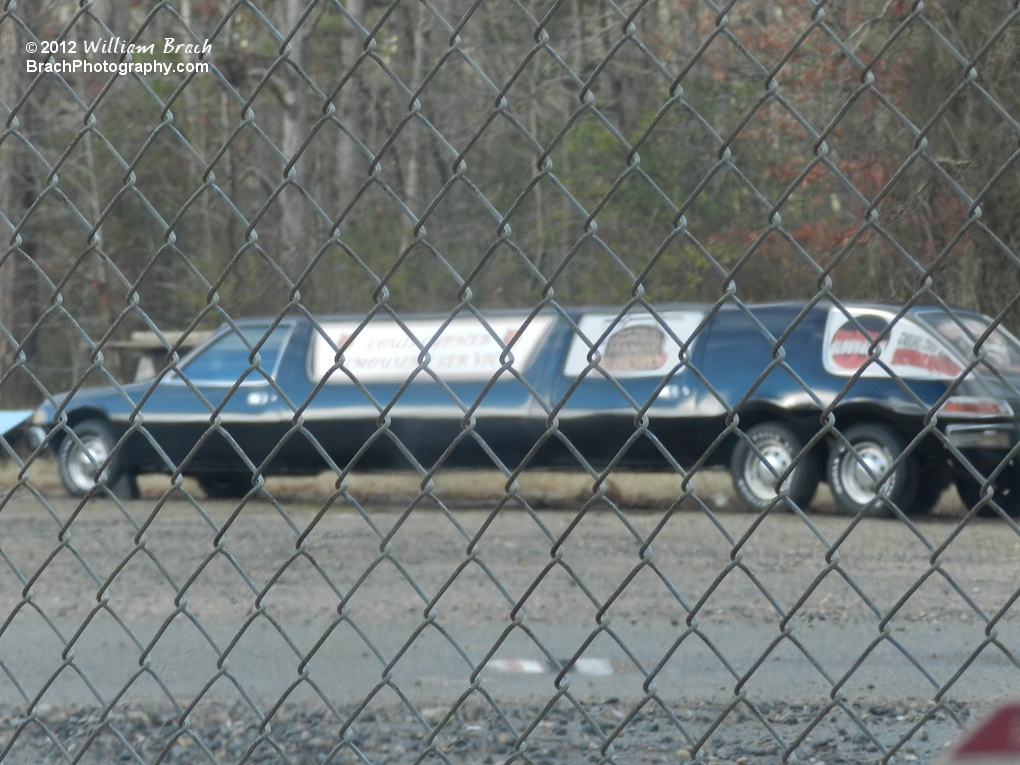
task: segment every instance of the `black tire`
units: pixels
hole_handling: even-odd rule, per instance
[[[995,502],[1009,517],[1020,517],[1020,472],[1014,467],[1009,467],[998,477],[993,485],[994,493],[991,501],[978,510],[977,515],[981,517],[1000,517],[998,512],[991,506],[991,502]],[[965,508],[968,512],[982,499],[981,490],[981,483],[969,476],[957,476],[954,482]]]
[[[888,473],[889,467],[903,453],[904,443],[894,431],[884,425],[860,424],[843,431],[843,435],[853,448],[853,453],[840,441],[831,451],[827,467],[828,482],[839,511],[849,515],[856,515],[875,498],[874,483]],[[922,503],[914,504],[918,497],[919,474],[918,461],[914,455],[908,455],[885,481],[882,488],[883,501],[872,503],[869,515],[888,517],[894,515],[893,506],[908,514]],[[862,461],[867,464],[872,476],[864,468]],[[927,501],[934,502],[929,498],[923,498]]]
[[[914,500],[905,512],[909,515],[916,516],[921,516],[929,514],[938,502],[951,481],[949,467],[945,464],[940,462],[920,471],[917,490]]]
[[[200,487],[208,498],[219,499],[231,499],[244,497],[252,488],[251,476],[247,474],[235,473],[202,474],[196,477]]]
[[[93,419],[82,422],[72,427],[74,436],[66,435],[59,446],[57,454],[60,475],[65,487],[72,496],[81,497],[94,487],[96,469],[110,456],[116,441],[106,420]],[[119,455],[115,454],[104,472],[105,484],[112,489],[122,477],[121,462]]]
[[[140,498],[140,494],[136,474],[126,472],[122,472],[118,480],[111,488],[112,493],[119,499],[136,499]]]
[[[746,437],[766,459],[768,464],[763,463],[761,459],[743,438],[739,439],[733,451],[730,467],[734,488],[738,498],[751,510],[761,511],[776,497],[775,487],[776,477],[783,473],[803,448],[803,443],[792,430],[779,422],[769,422],[754,426],[747,431]],[[813,453],[804,457],[784,486],[789,492],[789,499],[802,510],[808,507],[817,489],[821,476],[821,464]],[[789,509],[784,502],[781,507]]]

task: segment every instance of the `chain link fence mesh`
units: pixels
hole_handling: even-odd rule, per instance
[[[994,317],[983,334],[965,329],[976,366],[983,363],[1017,399],[1013,379],[983,349],[994,329],[1017,326],[1020,9],[1006,2],[547,2],[310,0],[5,0],[0,18],[0,401],[9,409],[57,405],[57,422],[37,448],[0,436],[9,477],[0,502],[0,665],[6,689],[0,760],[71,762],[458,762],[930,761],[970,712],[955,695],[985,661],[1008,687],[1017,685],[1015,497],[997,484],[1020,446],[984,474],[936,427],[935,408],[901,385],[930,416],[897,465],[934,437],[972,477],[973,492],[940,522],[914,519],[906,507],[839,520],[798,505],[785,490],[756,514],[723,513],[700,479],[727,437],[746,443],[781,484],[822,443],[854,449],[836,423],[841,396],[825,404],[786,360],[784,344],[813,306],[857,299],[880,299],[904,308],[865,353],[878,366],[878,348],[912,305],[967,306]],[[438,333],[422,343],[416,375],[432,377],[458,412],[460,433],[432,464],[419,463],[391,424],[412,377],[385,401],[354,379],[374,409],[372,430],[347,464],[337,464],[304,422],[315,396],[295,401],[255,357],[271,334],[244,335],[242,317],[303,318],[325,337],[319,315],[389,318],[411,336],[408,315],[424,311],[445,317]],[[734,307],[761,333],[772,354],[740,401],[715,394],[727,420],[720,436],[695,464],[681,466],[651,431],[649,411],[659,393],[684,373],[713,388],[686,350],[715,316]],[[505,349],[500,364],[525,385],[545,424],[519,464],[505,464],[478,430],[476,415],[499,375],[465,401],[428,364],[448,321],[473,315]],[[132,409],[126,434],[81,469],[97,475],[137,431],[158,451],[169,478],[140,497],[103,481],[72,502],[46,481],[50,446],[64,438],[89,447],[57,394],[113,385]],[[704,304],[704,318],[650,398],[638,401],[612,376],[565,306],[609,303],[618,319],[641,310],[669,330],[656,305],[685,300]],[[274,488],[223,422],[228,400],[246,395],[245,380],[264,380],[289,411],[280,442],[307,441],[329,467],[334,490],[314,507]],[[576,381],[552,398],[525,381],[486,310],[511,307],[562,318],[591,351]],[[175,374],[206,406],[190,452],[179,461],[161,451],[139,399],[123,389],[133,374],[122,350],[134,332],[152,332],[158,350],[151,390]],[[789,465],[778,465],[742,430],[738,410],[775,369],[788,371],[817,407],[815,434]],[[563,433],[560,418],[583,380],[603,372],[634,410],[627,444],[601,465]],[[221,403],[207,399],[177,365],[198,334],[226,322],[244,339],[248,366]],[[416,475],[414,496],[395,512],[365,503],[351,487],[362,456],[378,440],[392,442]],[[525,488],[530,460],[550,440],[567,450],[590,487],[584,498],[552,514]],[[636,511],[614,482],[635,442],[649,440],[678,479],[666,509]],[[249,491],[225,508],[184,479],[201,444],[222,435],[250,471]],[[468,515],[436,487],[463,440],[483,451],[502,488]],[[901,619],[936,584],[970,627],[948,666],[933,667],[933,613]],[[845,590],[861,610],[857,632],[802,632],[823,591]],[[867,570],[841,554],[863,539],[866,552],[882,547],[910,573],[878,595]],[[777,521],[794,542],[798,577],[776,584],[776,562],[753,554],[757,540]],[[703,624],[735,587],[758,605],[759,633]],[[975,535],[998,557],[987,599],[953,555]],[[771,333],[748,305],[777,298],[804,301],[787,329]],[[492,672],[497,665],[547,673],[526,704]],[[667,674],[687,651],[704,650],[725,682],[685,677]],[[637,590],[651,603],[644,617],[669,637],[651,648],[625,616]],[[786,691],[768,665],[783,658],[807,670],[814,691]],[[528,615],[537,600],[562,594],[574,633],[550,633],[556,614]],[[363,682],[322,658],[341,634],[353,644]],[[390,601],[415,608],[411,628],[381,630],[373,619]],[[507,513],[523,518],[522,552],[504,556],[499,527]],[[463,586],[493,633],[443,608]],[[615,685],[583,685],[597,652],[614,654]],[[722,558],[669,557],[688,533],[723,551]],[[25,633],[52,664],[28,678]],[[178,686],[172,667],[191,662],[198,686]],[[428,670],[448,654],[461,669],[453,678]],[[59,689],[70,677],[80,693],[70,713]],[[882,705],[901,696],[903,672],[913,678],[907,706]],[[887,676],[868,674],[874,656],[892,656]],[[215,598],[202,589],[214,578],[231,583]],[[271,694],[258,676],[281,680]]]

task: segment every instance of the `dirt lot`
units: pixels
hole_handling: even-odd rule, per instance
[[[521,481],[520,501],[503,504],[499,476],[460,473],[441,477],[433,494],[416,502],[417,481],[411,476],[356,476],[349,493],[321,512],[333,488],[331,479],[269,481],[269,496],[244,504],[205,500],[194,485],[165,497],[166,478],[146,477],[139,501],[78,503],[62,495],[50,465],[39,465],[26,488],[5,494],[0,513],[0,619],[12,615],[0,630],[0,745],[11,743],[7,762],[57,762],[86,746],[84,762],[153,761],[164,751],[170,762],[249,761],[336,762],[501,762],[519,755],[532,762],[681,762],[696,755],[708,761],[775,763],[788,753],[819,762],[931,761],[971,715],[1020,685],[1020,623],[1011,600],[1020,592],[1020,537],[1002,521],[981,519],[959,527],[960,503],[947,491],[937,515],[910,528],[898,521],[868,520],[856,525],[819,502],[809,524],[792,515],[753,516],[737,510],[724,475],[707,475],[695,482],[703,501],[668,510],[680,481],[672,476],[623,476],[612,481],[619,512],[600,502],[580,514],[591,487],[583,475],[539,474]],[[602,660],[612,674],[586,674],[578,664],[556,684],[559,666],[574,657]],[[545,673],[509,672],[521,659],[547,664]],[[490,655],[495,662],[473,682],[471,669]],[[98,699],[119,699],[104,719]],[[947,540],[952,541],[934,562],[931,553]],[[185,726],[180,713],[194,702]],[[17,482],[9,468],[0,481]]]
[[[138,558],[136,535],[144,525],[147,550],[166,568],[140,567],[132,576],[118,575],[115,588],[129,614],[161,614],[175,593],[167,576],[179,587],[211,557],[218,531],[248,594],[263,586],[293,555],[300,534],[306,551],[273,583],[274,607],[296,615],[336,609],[336,593],[313,587],[294,570],[310,558],[342,590],[383,558],[398,562],[425,593],[436,592],[465,560],[468,542],[485,526],[476,557],[518,599],[548,562],[554,541],[570,527],[561,551],[563,566],[554,567],[551,576],[527,600],[529,619],[564,621],[591,618],[592,598],[603,604],[631,572],[656,581],[628,586],[616,606],[628,620],[664,619],[664,600],[671,619],[686,619],[686,611],[727,567],[740,540],[757,518],[736,506],[725,473],[707,473],[695,482],[704,507],[690,501],[670,512],[680,484],[677,476],[636,474],[613,479],[609,494],[622,510],[598,501],[579,517],[590,491],[590,480],[578,474],[532,474],[522,479],[521,500],[502,503],[502,483],[498,475],[459,472],[440,478],[432,495],[416,501],[417,479],[410,475],[352,477],[349,500],[340,497],[318,518],[334,487],[331,478],[268,480],[269,495],[239,508],[235,501],[207,500],[189,479],[184,492],[163,496],[169,485],[161,475],[141,479],[143,499],[122,503],[95,500],[81,509],[63,493],[49,463],[30,479],[40,497],[20,488],[0,510],[8,555],[26,576],[53,553],[61,525],[74,517],[66,551],[45,565],[46,578],[62,582],[52,595],[68,615],[94,599],[95,589],[129,554]],[[822,488],[809,525],[790,515],[770,514],[739,547],[742,565],[758,583],[736,569],[713,594],[701,613],[772,620],[793,606],[825,565],[827,549],[849,530],[839,547],[840,567],[883,612],[929,569],[929,552],[957,533],[941,560],[941,573],[926,581],[896,614],[910,620],[971,619],[974,608],[955,593],[954,582],[990,614],[1020,586],[1020,539],[997,520],[976,520],[957,531],[961,508],[953,490],[947,491],[935,517],[911,529],[898,521],[870,521],[857,525],[831,511]],[[378,576],[362,584],[364,616],[381,621],[412,617],[422,610],[422,595],[402,577]],[[838,573],[829,575],[797,612],[807,618],[872,619],[873,608]],[[459,610],[475,621],[504,618],[508,600],[494,595],[491,578],[474,564],[456,577]],[[199,604],[192,595],[191,606],[203,617],[224,613],[218,598]],[[639,549],[650,539],[656,576],[643,564]],[[199,577],[192,590],[215,586],[215,576]],[[581,582],[590,590],[588,597],[566,598]],[[10,609],[12,592],[3,590],[1,604]],[[669,593],[663,577],[676,586],[680,599]],[[235,605],[243,610],[249,605],[242,596]]]

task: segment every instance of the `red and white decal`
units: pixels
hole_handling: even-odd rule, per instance
[[[954,378],[961,373],[962,369],[960,365],[953,360],[939,343],[928,335],[907,331],[902,331],[899,336],[899,340],[893,353],[892,365],[915,370],[923,370],[950,378]]]
[[[861,377],[887,377],[888,373],[883,365],[896,375],[906,379],[948,380],[956,378],[964,369],[946,346],[925,329],[906,318],[899,319],[888,329],[894,317],[893,313],[872,309],[849,309],[855,321],[850,321],[842,310],[833,308],[828,318],[823,353],[823,362],[826,370],[835,375],[850,376],[861,370]],[[869,364],[874,346],[879,351],[876,361]]]
[[[872,346],[878,336],[887,325],[886,319],[873,315],[863,315],[856,318],[863,331],[848,320],[836,329],[829,341],[827,359],[831,359],[833,365],[852,374],[869,360]],[[887,339],[883,339],[878,346],[881,354],[887,344]]]

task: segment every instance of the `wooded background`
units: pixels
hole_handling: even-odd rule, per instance
[[[841,298],[931,302],[934,293],[950,304],[982,310],[1017,328],[1014,305],[1020,297],[1020,12],[1007,0],[890,0],[707,2],[696,0],[347,0],[84,0],[3,0],[0,40],[0,407],[30,405],[96,371],[96,347],[140,329],[209,329],[228,316],[275,315],[299,306],[317,314],[365,313],[380,302],[397,312],[452,312],[466,296],[478,308],[624,303],[640,291],[653,302],[718,301],[732,288],[742,301],[810,298],[824,288]],[[163,39],[210,43],[212,72],[190,76],[34,75],[26,72],[26,42],[63,39],[92,42],[114,36],[157,49],[131,60],[196,61],[196,56],[163,55]],[[111,375],[130,376],[114,352],[101,356]]]

